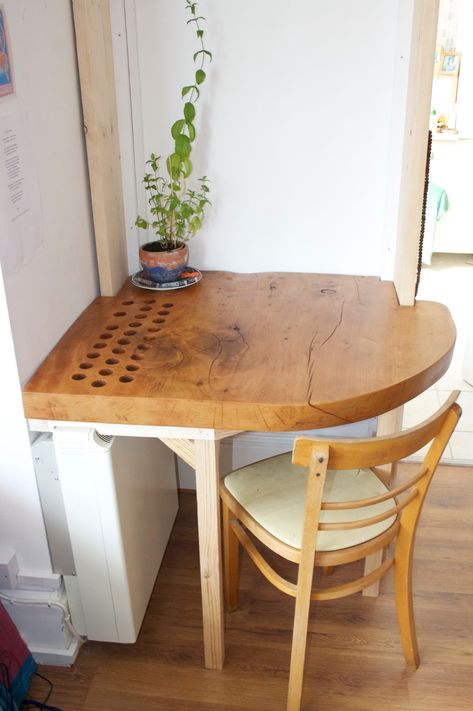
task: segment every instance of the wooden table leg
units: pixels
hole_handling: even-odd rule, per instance
[[[224,626],[223,583],[221,549],[220,505],[219,492],[219,442],[215,440],[195,440],[195,463],[199,542],[203,621],[205,667],[211,669],[222,669],[224,661]]]
[[[377,430],[377,436],[392,434],[401,430],[402,428],[403,410],[403,406],[400,407],[383,414],[378,417]],[[382,564],[384,550],[382,549],[366,557],[365,562],[364,574],[367,575]],[[373,597],[377,597],[379,593],[379,580],[374,583],[363,590],[361,595]],[[397,463],[392,463],[390,472],[392,479],[395,476]]]

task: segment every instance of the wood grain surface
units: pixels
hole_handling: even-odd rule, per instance
[[[139,289],[128,282],[117,297],[99,297],[74,323],[24,389],[25,413],[30,418],[265,431],[282,431],[326,427],[357,421],[394,409],[429,387],[446,372],[453,352],[455,328],[446,306],[431,302],[417,302],[415,307],[399,306],[392,283],[369,277],[274,273],[240,275],[226,272],[207,272],[200,283],[189,288],[161,293]]]
[[[391,573],[382,581],[379,599],[356,596],[311,605],[302,711],[470,711],[473,688],[471,665],[473,646],[473,564],[471,549],[473,470],[469,468],[440,467],[429,491],[417,537],[414,570],[414,592],[421,665],[415,672],[405,664],[396,617]],[[93,642],[85,644],[73,669],[39,668],[55,684],[49,703],[68,711],[277,711],[285,710],[294,607],[294,601],[269,584],[246,556],[242,556],[239,610],[226,615],[226,660],[223,672],[203,669],[202,623],[195,495],[183,494],[177,519],[137,643],[126,645]],[[334,568],[333,581],[343,582],[362,572],[362,562]],[[35,679],[28,697],[45,698],[48,686],[41,679]],[[416,466],[399,465],[399,482],[414,473]],[[291,576],[291,563],[278,559],[281,574]]]

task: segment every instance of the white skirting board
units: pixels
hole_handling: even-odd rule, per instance
[[[300,432],[265,433],[249,432],[239,434],[221,441],[221,474],[225,475],[233,470],[264,458],[270,457],[291,450],[295,436],[306,436],[336,438],[352,438],[372,437],[376,431],[376,418],[344,426],[325,429]],[[195,478],[194,471],[182,460],[178,458],[178,470],[179,488],[184,489],[195,489]]]

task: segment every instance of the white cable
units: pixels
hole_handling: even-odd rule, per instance
[[[30,598],[16,598],[0,591],[0,598],[12,604],[27,605],[33,605],[47,607],[55,607],[61,610],[64,616],[63,620],[73,636],[76,638],[80,646],[86,641],[86,637],[82,636],[75,628],[72,622],[70,613],[66,606],[60,602],[51,600],[47,601]]]

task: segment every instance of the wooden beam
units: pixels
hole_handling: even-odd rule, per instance
[[[105,296],[114,296],[122,286],[128,275],[123,199],[119,148],[111,29],[110,22],[109,0],[73,0],[74,22],[82,101],[96,245],[101,294]]]
[[[410,54],[410,60],[404,133],[400,197],[397,225],[396,255],[394,271],[394,281],[400,305],[412,305],[414,301],[417,267],[417,257],[420,237],[421,215],[424,185],[429,120],[439,0],[414,0]]]
[[[161,441],[171,449],[174,453],[195,470],[196,466],[195,451],[195,447],[194,442],[188,439],[181,439],[161,438]]]

